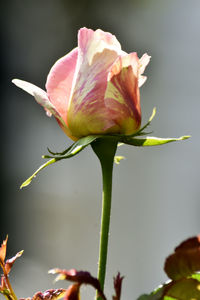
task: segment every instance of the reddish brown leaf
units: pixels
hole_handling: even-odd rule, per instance
[[[115,278],[114,276],[114,283],[115,295],[113,296],[113,300],[120,300],[121,296],[122,281],[124,278],[123,276],[121,277],[119,272]]]
[[[67,290],[65,289],[51,289],[49,290],[48,290],[42,293],[43,292],[38,292],[31,298],[32,297],[24,298],[20,298],[20,300],[54,300],[64,297],[65,294]]]
[[[64,297],[64,300],[80,300],[80,294],[79,292],[80,288],[80,284],[76,283],[78,284],[74,284],[72,285],[68,288],[66,293]]]
[[[6,280],[5,282],[5,278],[2,274],[1,279],[0,291],[1,290],[7,289]]]
[[[54,274],[58,274],[57,278],[56,276],[56,281],[61,280],[66,280],[79,283],[79,285],[84,284],[88,284],[94,287],[98,292],[101,297],[105,300],[106,298],[101,289],[100,284],[97,278],[93,277],[89,272],[83,271],[78,271],[74,269],[68,270],[64,270],[56,268],[51,270],[50,269],[49,273]]]
[[[6,274],[10,274],[9,273],[13,265],[17,258],[18,258],[23,254],[23,250],[19,252],[15,255],[15,256],[7,260],[6,259],[5,268]]]
[[[184,241],[178,246],[175,249],[175,251],[183,250],[184,249],[188,249],[200,247],[200,235],[198,235],[198,236],[190,238]]]
[[[189,239],[180,244],[175,250],[175,252],[166,259],[164,269],[168,276],[173,280],[177,280],[182,278],[187,277],[196,272],[200,272],[200,237],[198,236]]]
[[[0,264],[4,264],[5,259],[6,255],[6,251],[7,247],[8,235],[5,240],[3,242],[0,248]]]

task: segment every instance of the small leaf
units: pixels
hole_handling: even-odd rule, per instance
[[[106,300],[106,298],[101,289],[100,284],[97,278],[93,277],[89,272],[83,271],[78,271],[74,269],[69,270],[65,270],[56,268],[49,270],[50,275],[51,274],[58,274],[56,278],[56,281],[61,280],[66,280],[78,283],[80,285],[84,284],[88,284],[94,287],[98,292],[102,299]]]
[[[157,146],[166,144],[171,142],[184,140],[189,138],[191,136],[181,136],[183,137],[175,138],[162,138],[154,137],[136,138],[127,138],[125,137],[121,140],[123,143],[135,146]]]
[[[4,262],[5,260],[7,247],[8,235],[5,240],[3,242],[0,248],[0,264],[4,264]]]
[[[18,252],[15,256],[7,260],[6,259],[5,268],[6,274],[10,274],[9,273],[13,265],[17,258],[21,257],[22,253],[23,255],[23,249],[22,251]]]
[[[114,283],[115,295],[113,296],[113,300],[120,300],[121,296],[122,281],[124,278],[123,276],[121,277],[119,272],[115,278],[114,276]]]
[[[115,156],[114,159],[115,164],[120,164],[120,161],[126,158],[123,156]]]

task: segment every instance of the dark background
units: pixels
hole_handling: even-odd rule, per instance
[[[1,192],[0,240],[9,234],[9,257],[22,249],[26,250],[12,272],[11,278],[18,297],[32,296],[36,291],[65,285],[52,283],[53,277],[46,273],[51,267],[74,268],[91,271],[95,276],[97,266],[99,231],[101,204],[101,176],[98,161],[89,148],[73,159],[51,166],[40,174],[30,186],[20,191],[19,186],[43,162],[41,155],[47,153],[47,147],[56,151],[64,150],[71,142],[60,129],[54,119],[47,118],[42,108],[36,104],[33,98],[10,83],[13,78],[26,80],[44,88],[47,74],[55,61],[76,46],[78,29],[84,26],[94,29],[100,28],[116,35],[124,50],[128,52],[137,51],[140,56],[146,52],[153,57],[145,73],[149,78],[141,90],[141,101],[144,123],[148,119],[154,106],[157,106],[157,114],[151,126],[155,136],[165,137],[192,134],[191,140],[155,148],[141,149],[126,146],[120,147],[119,154],[127,157],[114,171],[113,201],[106,287],[106,292],[110,297],[112,293],[112,278],[119,271],[125,276],[122,299],[135,299],[139,294],[150,291],[166,279],[162,269],[165,258],[179,242],[200,232],[199,211],[200,207],[199,196],[200,191],[199,178],[199,123],[200,101],[199,95],[200,69],[200,20],[199,16],[200,4],[199,0],[151,0],[95,1],[33,0],[1,1],[0,7],[1,17],[0,31],[1,45],[0,49],[1,69],[0,75],[1,101]],[[93,298],[93,292],[91,288],[83,288],[83,299]]]

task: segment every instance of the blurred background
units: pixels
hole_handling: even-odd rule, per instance
[[[46,274],[51,267],[72,268],[89,271],[95,276],[97,269],[97,264],[101,206],[101,176],[99,163],[89,147],[76,157],[51,166],[39,174],[32,184],[23,190],[19,189],[20,184],[36,170],[43,162],[41,155],[47,153],[47,147],[54,151],[63,151],[71,142],[60,129],[55,120],[46,116],[43,110],[28,94],[17,88],[10,82],[14,78],[23,79],[44,88],[47,74],[55,61],[77,46],[77,30],[84,26],[94,29],[100,28],[115,34],[126,52],[137,51],[140,57],[146,52],[153,57],[145,72],[149,78],[141,90],[141,102],[144,124],[148,119],[155,105],[157,109],[157,114],[151,126],[155,136],[168,137],[192,134],[192,138],[186,141],[155,148],[120,147],[118,154],[127,158],[114,168],[113,200],[107,274],[105,290],[110,299],[113,292],[112,279],[119,270],[125,277],[123,284],[122,299],[134,299],[141,294],[149,292],[159,284],[167,279],[163,270],[164,260],[179,242],[200,232],[200,212],[199,155],[200,142],[199,123],[200,101],[199,97],[200,61],[199,57],[200,47],[200,2],[196,0],[189,1],[183,0],[125,0],[121,1],[103,0],[99,1],[91,0],[68,1],[60,0],[13,0],[1,1],[0,37],[1,41],[0,53],[1,67],[0,75],[1,101],[1,196],[0,236],[1,242],[9,233],[8,256],[14,255],[18,250],[25,249],[23,257],[17,261],[11,275],[12,281],[18,297],[32,296],[36,291],[65,286],[65,282],[53,284],[54,276]],[[92,299],[94,294],[90,288],[82,288],[84,299]]]

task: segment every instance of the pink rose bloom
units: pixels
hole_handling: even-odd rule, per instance
[[[78,35],[78,46],[55,63],[48,74],[45,91],[30,83],[14,78],[13,83],[35,97],[36,101],[43,106],[46,111],[48,116],[54,115],[59,124],[66,134],[73,140],[77,140],[82,137],[95,134],[120,134],[129,135],[134,133],[140,128],[141,120],[140,93],[139,88],[145,81],[146,77],[142,75],[150,59],[149,55],[145,54],[139,59],[136,52],[128,54],[120,49],[121,47],[115,36],[99,29],[95,31],[85,28],[80,28]]]

